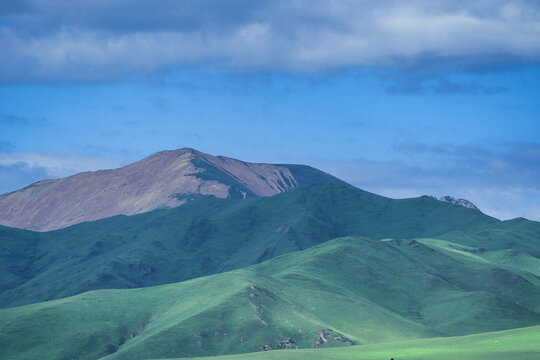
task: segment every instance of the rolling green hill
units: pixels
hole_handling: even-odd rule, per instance
[[[510,271],[505,263],[488,256],[489,251],[431,238],[412,240],[389,239],[377,240],[361,237],[348,237],[332,240],[306,250],[286,254],[247,268],[162,286],[127,290],[99,290],[53,301],[0,310],[0,359],[137,359],[218,355],[280,349],[360,345],[451,335],[464,335],[540,324],[540,288],[537,277],[527,270],[527,263],[520,270]],[[389,347],[396,351],[407,351],[411,357],[418,345],[434,352],[448,353],[452,338],[422,343],[393,344]],[[363,347],[354,347],[342,356],[360,356]],[[278,352],[260,356],[282,356]],[[526,331],[523,336],[538,336]],[[374,346],[373,353],[384,348]]]
[[[3,271],[0,275],[0,307],[14,306],[60,298],[96,289],[115,288],[136,288],[176,282],[248,266],[285,253],[306,249],[333,238],[351,235],[366,236],[377,239],[394,238],[432,237],[459,229],[459,241],[465,244],[489,241],[482,231],[506,231],[506,224],[476,211],[438,201],[428,197],[400,200],[389,199],[350,187],[336,184],[318,184],[268,197],[243,200],[235,199],[202,198],[173,209],[158,210],[133,216],[119,216],[81,224],[55,231],[40,233],[0,227],[0,258]],[[539,223],[529,222],[523,225],[513,224],[508,233],[520,235],[521,227],[534,229],[523,233],[524,238],[531,235],[535,237],[529,246],[523,238],[515,239],[515,251],[526,250],[529,254],[538,255]],[[474,233],[474,241],[469,241],[468,233]],[[497,242],[499,248],[509,240]]]
[[[314,349],[290,351],[274,351],[193,359],[202,360],[320,360],[386,360],[392,358],[399,360],[506,360],[530,360],[540,358],[540,326],[458,337],[427,339],[372,345],[323,349]]]
[[[458,229],[439,237],[452,241],[473,246],[481,247],[486,245],[491,249],[499,249],[497,250],[510,249],[515,250],[515,252],[526,253],[540,259],[540,223],[522,218],[517,218],[512,220],[496,222],[488,226],[466,231],[462,229]]]

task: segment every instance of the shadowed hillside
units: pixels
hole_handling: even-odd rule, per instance
[[[430,237],[457,229],[467,232],[473,232],[502,223],[479,212],[435,200],[428,197],[400,200],[392,200],[350,187],[333,184],[318,184],[273,196],[246,200],[209,198],[196,200],[180,207],[131,216],[118,216],[93,222],[88,222],[52,232],[38,233],[1,227],[0,254],[4,271],[0,276],[0,303],[2,307],[19,305],[65,297],[93,289],[142,287],[175,282],[252,265],[279,255],[308,248],[333,238],[350,235],[367,236],[377,239],[396,238]],[[532,228],[537,230],[538,224],[533,222]]]

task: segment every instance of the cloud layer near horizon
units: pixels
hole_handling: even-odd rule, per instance
[[[118,159],[114,159],[77,153],[58,152],[40,153],[33,153],[1,152],[2,148],[0,145],[0,194],[17,190],[22,187],[41,180],[69,176],[80,172],[114,168],[121,166],[125,162]]]
[[[388,66],[401,68],[450,66],[464,68],[533,63],[540,61],[540,3],[536,1],[418,1],[383,0],[379,1],[238,1],[164,1],[158,2],[115,0],[64,1],[56,0],[7,0],[0,3],[0,82],[115,81],[171,67],[210,64],[233,70],[253,70],[302,72],[361,66]]]
[[[391,161],[376,161],[364,159],[355,159],[343,162],[327,162],[319,160],[321,168],[365,190],[393,198],[403,198],[430,195],[442,196],[447,195],[468,199],[474,203],[485,213],[500,219],[508,219],[521,216],[534,220],[540,220],[540,190],[537,183],[540,178],[540,143],[503,143],[498,151],[472,146],[459,146],[444,144],[434,146],[415,142],[396,145],[396,149],[403,154],[402,158]]]

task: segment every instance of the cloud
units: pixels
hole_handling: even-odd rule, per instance
[[[45,169],[43,168],[33,168],[23,163],[16,164],[13,164],[8,166],[0,165],[0,194],[13,191],[35,182],[49,177]]]
[[[313,161],[314,165],[362,189],[393,198],[414,197],[424,195],[451,196],[465,198],[473,202],[486,214],[502,219],[516,218],[520,216],[535,220],[540,220],[540,144],[523,142],[498,144],[500,148],[496,151],[476,146],[459,146],[444,144],[433,145],[424,143],[412,142],[399,144],[395,149],[401,153],[401,158],[390,161],[377,161],[362,159],[338,162],[321,159]]]
[[[18,175],[8,175],[9,173],[14,174],[38,174],[42,176],[38,181],[45,177],[50,178],[55,178],[62,177],[85,171],[92,171],[102,169],[116,168],[124,164],[121,160],[75,153],[56,152],[54,153],[28,153],[0,153],[0,167],[2,167],[2,177],[7,177],[17,178]],[[6,179],[1,178],[0,184]],[[18,186],[28,185],[18,183]]]
[[[207,0],[193,1],[165,1],[157,2],[114,0],[96,0],[86,1],[34,0],[20,3],[8,0],[0,14],[0,40],[3,50],[0,56],[0,82],[75,81],[104,81],[126,79],[172,67],[211,64],[237,71],[260,70],[299,72],[361,66],[396,67],[405,69],[444,66],[472,68],[505,64],[539,63],[540,57],[540,4],[536,1],[507,1],[499,0],[477,2],[441,0],[427,2],[418,0],[344,1],[235,1],[219,2]],[[434,91],[491,91],[475,84],[457,84],[442,83],[434,86]]]
[[[8,149],[2,148],[2,142],[0,142],[0,148],[3,152],[0,155],[0,194],[3,193],[17,190],[39,180],[69,176],[80,172],[104,169],[117,168],[125,164],[125,161],[111,158],[89,155],[78,153],[59,152],[43,153],[23,153],[7,152],[14,147],[7,143]]]
[[[461,146],[445,144],[432,145],[415,142],[398,144],[397,149],[406,155],[409,162],[423,168],[435,169],[439,177],[453,179],[464,185],[481,183],[488,184],[495,182],[500,185],[508,187],[519,185],[523,187],[540,188],[540,144],[529,142],[509,142],[499,145],[499,150],[489,150],[483,147],[475,146]]]

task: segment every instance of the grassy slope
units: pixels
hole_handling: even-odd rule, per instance
[[[401,238],[433,236],[455,230],[474,231],[500,222],[479,212],[437,201],[427,197],[402,200],[392,200],[349,187],[333,184],[311,186],[271,197],[245,200],[229,199],[200,199],[175,209],[159,210],[129,217],[119,216],[45,233],[35,233],[0,227],[0,259],[5,271],[0,273],[0,307],[14,306],[64,297],[95,289],[114,288],[135,288],[175,282],[247,266],[290,252],[308,248],[333,238],[350,235],[368,236],[374,238],[397,237]]]
[[[540,259],[540,223],[522,218],[515,218],[517,219],[496,222],[486,226],[470,230],[458,229],[438,237],[462,244],[500,250],[511,249],[516,251],[516,253],[524,253]]]
[[[134,359],[218,355],[280,348],[366,344],[445,335],[466,334],[540,324],[540,315],[533,310],[540,301],[540,288],[523,277],[498,266],[496,262],[483,262],[473,257],[461,255],[450,256],[448,250],[433,245],[437,240],[402,241],[394,240],[381,241],[364,238],[340,238],[303,251],[284,255],[248,268],[158,287],[126,290],[100,290],[54,301],[0,310],[0,359],[65,359],[73,357],[80,359]]]
[[[325,349],[311,349],[291,351],[275,351],[202,358],[196,358],[200,360],[295,360],[377,360],[394,358],[398,360],[506,360],[530,360],[540,358],[540,326],[517,329],[458,337],[427,339],[383,344]]]

